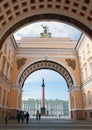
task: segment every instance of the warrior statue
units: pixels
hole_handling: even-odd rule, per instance
[[[44,32],[40,34],[43,39],[45,37],[48,38],[46,37],[50,38],[51,37],[51,33],[47,32],[49,31],[48,26],[43,26],[42,24],[42,26],[44,30]]]

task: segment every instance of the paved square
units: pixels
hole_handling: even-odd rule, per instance
[[[18,123],[15,121],[11,122],[13,121],[9,121],[7,125],[5,124],[0,124],[0,130],[92,130],[92,121],[78,120],[61,119],[47,118],[43,118],[39,121],[38,121],[34,118],[30,119],[30,120],[28,124],[24,121],[23,125],[20,121],[20,123]]]

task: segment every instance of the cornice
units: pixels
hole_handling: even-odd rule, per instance
[[[70,55],[72,56],[70,57],[77,57],[77,51],[73,49],[69,49],[63,48],[62,49],[58,48],[57,49],[53,48],[21,48],[16,51],[16,56],[33,56],[46,55],[55,55],[56,57],[62,55],[60,56],[65,55],[71,56]]]

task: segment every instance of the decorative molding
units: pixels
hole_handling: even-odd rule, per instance
[[[12,84],[12,89],[15,89],[20,91],[21,93],[22,91],[22,89],[20,85],[16,84]]]
[[[28,60],[26,58],[22,58],[20,59],[21,58],[17,59],[16,63],[17,61],[17,69],[19,69],[24,65],[26,60]]]
[[[73,59],[66,59],[66,61],[68,65],[68,66],[72,67],[73,70],[75,70],[76,66],[76,61]]]
[[[81,90],[81,86],[79,85],[80,86],[76,85],[78,86],[72,86],[70,89],[70,91],[71,93],[75,91],[80,91]]]
[[[92,107],[85,107],[84,110],[92,110]]]
[[[79,111],[84,109],[82,108],[72,108],[74,109],[70,109],[70,111],[78,111],[79,109]]]

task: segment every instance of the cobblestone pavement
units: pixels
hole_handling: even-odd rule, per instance
[[[20,123],[16,123],[16,121],[10,122],[9,121],[7,125],[5,124],[0,124],[0,130],[92,130],[92,121],[78,120],[61,119],[57,119],[51,118],[52,119],[48,118],[43,118],[39,121],[36,121],[36,119],[32,118],[27,125],[25,121],[22,125],[21,121]]]

